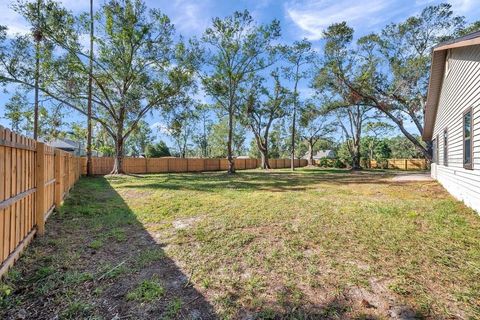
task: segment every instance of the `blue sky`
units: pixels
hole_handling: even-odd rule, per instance
[[[402,21],[407,17],[418,13],[427,5],[440,3],[445,1],[429,0],[293,0],[289,1],[265,0],[146,0],[147,6],[158,8],[169,16],[175,25],[178,32],[186,37],[200,36],[215,16],[225,16],[230,14],[234,11],[248,9],[257,21],[265,23],[275,19],[280,20],[282,28],[282,42],[287,43],[307,37],[316,47],[320,47],[322,31],[329,25],[335,22],[346,21],[355,28],[357,37],[380,29],[388,23]],[[11,1],[7,0],[0,0],[0,23],[8,26],[12,34],[18,32],[22,33],[30,31],[28,27],[21,18],[9,8]],[[466,16],[468,21],[480,20],[480,6],[477,0],[450,0],[456,14]],[[88,10],[89,0],[61,0],[65,7],[75,12],[80,12]],[[2,119],[4,112],[4,105],[8,98],[8,94],[0,92],[0,124],[7,126],[6,120]],[[162,121],[157,115],[146,119],[151,124]],[[308,83],[302,83],[302,91],[308,92]],[[97,5],[105,1],[93,0]],[[75,116],[80,120],[81,116]]]

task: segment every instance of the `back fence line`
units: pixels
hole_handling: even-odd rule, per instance
[[[217,158],[175,158],[171,157],[159,158],[127,158],[123,159],[122,169],[127,173],[139,174],[148,173],[170,173],[191,172],[220,171],[228,169],[228,160]],[[109,174],[113,168],[114,158],[110,157],[94,157],[92,160],[92,173],[96,175],[102,175]],[[234,161],[236,170],[254,169],[259,167],[262,162],[258,159],[235,159]],[[272,169],[279,168],[289,168],[291,165],[291,159],[269,159],[269,163]],[[295,159],[294,162],[295,167],[302,167],[307,165],[308,161],[304,159]],[[86,174],[86,158],[82,157],[82,174]]]

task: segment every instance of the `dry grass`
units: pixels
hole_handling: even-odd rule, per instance
[[[389,173],[305,169],[292,173],[286,170],[241,172],[234,176],[218,173],[192,174],[171,174],[82,179],[64,208],[47,226],[48,235],[34,243],[3,285],[13,291],[9,295],[0,293],[0,303],[8,316],[16,315],[32,304],[43,312],[36,315],[76,315],[82,317],[110,318],[116,314],[135,318],[154,314],[172,318],[286,318],[297,319],[320,318],[480,318],[480,217],[453,199],[435,182],[391,182]],[[127,299],[141,284],[157,278],[163,293],[150,302],[139,299]],[[53,295],[48,289],[31,296],[27,291],[40,285],[63,294]],[[90,289],[75,296],[64,295],[79,288]],[[49,302],[43,308],[38,301]],[[50,265],[51,270],[38,271]]]

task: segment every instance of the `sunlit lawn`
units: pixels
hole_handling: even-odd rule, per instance
[[[391,182],[392,173],[304,169],[292,173],[288,170],[258,171],[242,171],[232,177],[223,173],[168,174],[81,179],[62,210],[48,221],[46,236],[35,240],[4,283],[0,292],[0,308],[6,317],[25,313],[33,318],[59,316],[63,318],[111,318],[115,316],[135,318],[208,319],[212,318],[261,319],[288,318],[296,319],[319,318],[449,318],[480,318],[480,216],[453,199],[436,182]]]

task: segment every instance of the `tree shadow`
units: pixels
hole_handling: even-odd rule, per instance
[[[206,192],[216,192],[228,189],[232,189],[242,191],[251,191],[260,190],[278,192],[282,192],[303,191],[317,188],[320,183],[328,183],[334,185],[365,184],[376,184],[381,185],[393,183],[387,179],[392,177],[394,173],[382,171],[381,172],[365,171],[353,171],[337,169],[330,170],[298,170],[294,172],[286,171],[262,171],[258,170],[252,171],[240,171],[233,175],[228,175],[222,172],[186,173],[151,175],[143,175],[142,184],[128,184],[128,177],[117,177],[124,180],[123,188],[146,189],[183,190]]]
[[[155,241],[145,229],[122,198],[103,177],[81,178],[60,210],[50,218],[47,223],[45,236],[39,237],[32,243],[7,277],[4,284],[12,289],[12,294],[5,299],[0,299],[0,318],[11,319],[48,319],[59,318],[74,319],[100,317],[106,319],[158,319],[162,318],[179,319],[216,319],[217,317],[212,306],[206,299],[189,281],[189,276],[179,268],[174,261],[165,254],[162,244]]]

